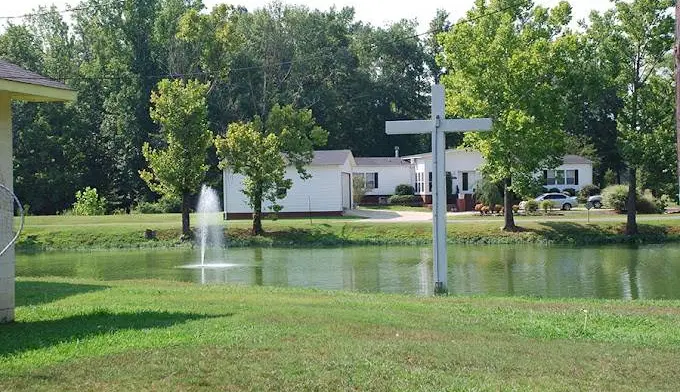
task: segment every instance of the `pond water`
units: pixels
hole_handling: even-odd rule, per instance
[[[370,247],[319,248],[309,249],[263,248],[231,248],[218,255],[212,254],[206,263],[228,263],[219,267],[195,268],[199,251],[186,249],[82,252],[55,252],[17,255],[16,275],[22,277],[52,276],[88,278],[103,280],[138,279],[157,279],[206,283],[231,283],[253,285],[308,287],[326,289],[429,294],[433,291],[431,251],[430,247]],[[520,246],[449,246],[449,291],[456,295],[477,295],[616,298],[631,299],[680,299],[680,244],[635,247],[617,246],[577,248],[569,247]]]

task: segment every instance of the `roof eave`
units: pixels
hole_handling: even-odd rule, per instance
[[[46,102],[73,101],[77,98],[77,93],[75,90],[52,87],[19,82],[5,79],[0,79],[0,92],[4,91],[9,92],[11,98],[17,100],[36,102]]]

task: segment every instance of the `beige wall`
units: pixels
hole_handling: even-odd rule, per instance
[[[0,92],[0,181],[4,185],[11,189],[13,184],[12,163],[13,154],[12,145],[11,108],[10,96],[6,93]],[[14,317],[14,296],[15,284],[14,280],[15,268],[15,260],[14,249],[10,248],[4,255],[0,256],[0,323],[13,321]],[[12,219],[7,217],[0,217],[0,247],[4,247],[10,238],[12,230]],[[2,210],[7,211],[7,207]]]

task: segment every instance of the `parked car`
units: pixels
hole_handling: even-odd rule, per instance
[[[555,208],[566,210],[570,210],[572,207],[577,206],[578,202],[576,197],[566,195],[562,193],[545,193],[535,198],[534,200],[540,203],[541,201],[546,200],[550,200]],[[525,202],[520,202],[520,208],[524,209]]]
[[[593,195],[588,198],[587,201],[589,203],[595,208],[597,209],[602,208],[602,196],[600,195]]]

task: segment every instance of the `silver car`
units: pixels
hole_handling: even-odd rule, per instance
[[[594,208],[598,209],[602,207],[602,196],[600,195],[592,195],[594,196],[590,196],[587,200],[587,202],[591,204]]]
[[[566,195],[562,193],[546,193],[534,199],[539,203],[545,200],[550,200],[555,208],[558,208],[564,210],[571,210],[572,207],[577,206],[578,202],[576,197]]]

